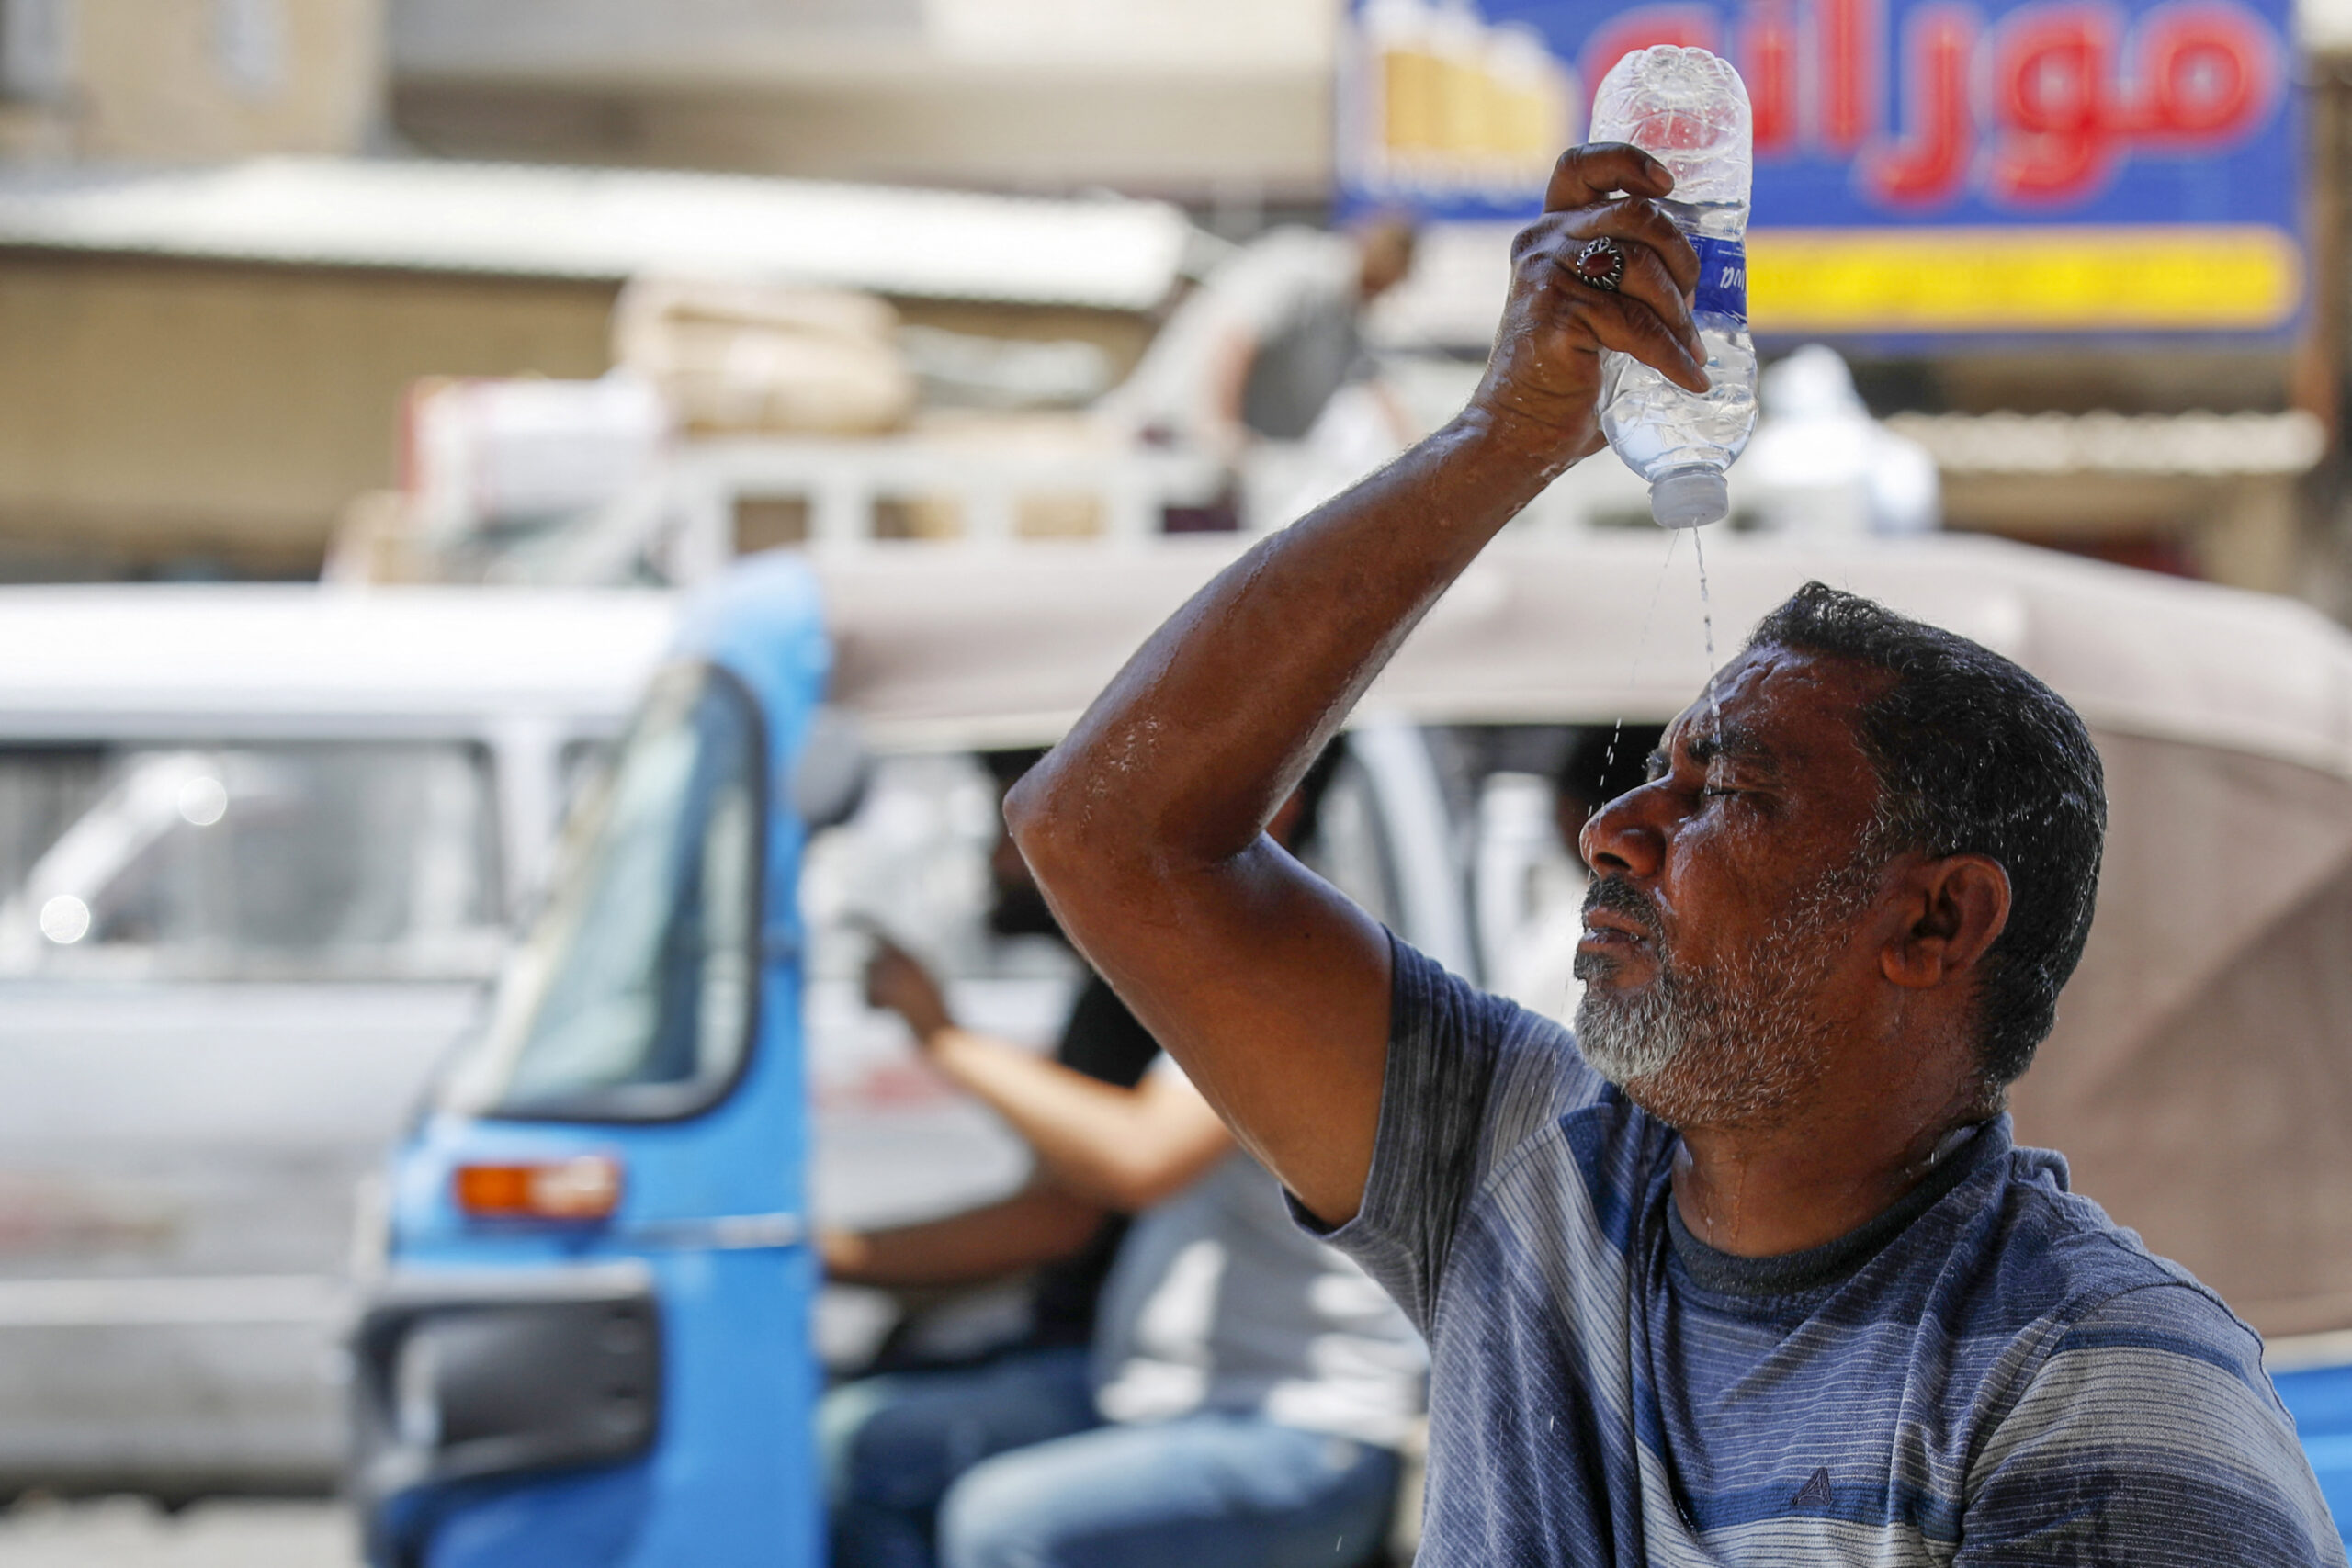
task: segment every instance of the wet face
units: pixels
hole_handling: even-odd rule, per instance
[[[1883,882],[1869,836],[1879,795],[1874,774],[1854,738],[1853,718],[1888,677],[1848,662],[1765,647],[1741,655],[1668,730],[1646,784],[1602,807],[1584,828],[1580,848],[1593,873],[1575,970],[1587,987],[1577,1018],[1577,1043],[1595,1067],[1660,1119],[1680,1127],[1766,1124],[1805,1097],[1839,1035],[1879,1004],[1877,947],[1871,916]]]

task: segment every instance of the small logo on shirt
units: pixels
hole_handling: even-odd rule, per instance
[[[1827,1470],[1824,1467],[1817,1469],[1791,1499],[1791,1506],[1827,1506],[1833,1502],[1833,1495]]]

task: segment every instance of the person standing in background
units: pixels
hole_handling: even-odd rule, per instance
[[[1258,237],[1217,265],[1177,307],[1127,380],[1106,396],[1097,411],[1145,443],[1194,446],[1232,460],[1255,438],[1295,442],[1305,437],[1335,391],[1359,374],[1365,355],[1360,319],[1367,307],[1408,276],[1415,251],[1415,231],[1401,220],[1384,217],[1340,234],[1284,225]]]

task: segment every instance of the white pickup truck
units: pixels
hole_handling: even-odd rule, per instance
[[[669,637],[671,597],[646,592],[191,587],[0,590],[0,1493],[28,1485],[149,1489],[167,1497],[218,1488],[319,1487],[330,1480],[344,1438],[332,1370],[345,1322],[355,1198],[436,1062],[473,1020],[515,913],[536,895],[571,776],[623,722]]]

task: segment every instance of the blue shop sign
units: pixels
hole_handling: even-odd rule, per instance
[[[1622,9],[1573,0],[1355,0],[1341,53],[1340,158],[1344,207],[1406,208],[1439,220],[1516,220],[1532,214],[1556,150],[1583,137],[1593,86],[1625,51],[1662,42],[1708,47],[1734,60],[1749,88],[1756,130],[1755,216],[1748,251],[1751,319],[1759,333],[1934,337],[1950,333],[2278,333],[2295,323],[2306,289],[2300,216],[2302,157],[2287,0],[1675,0]]]

